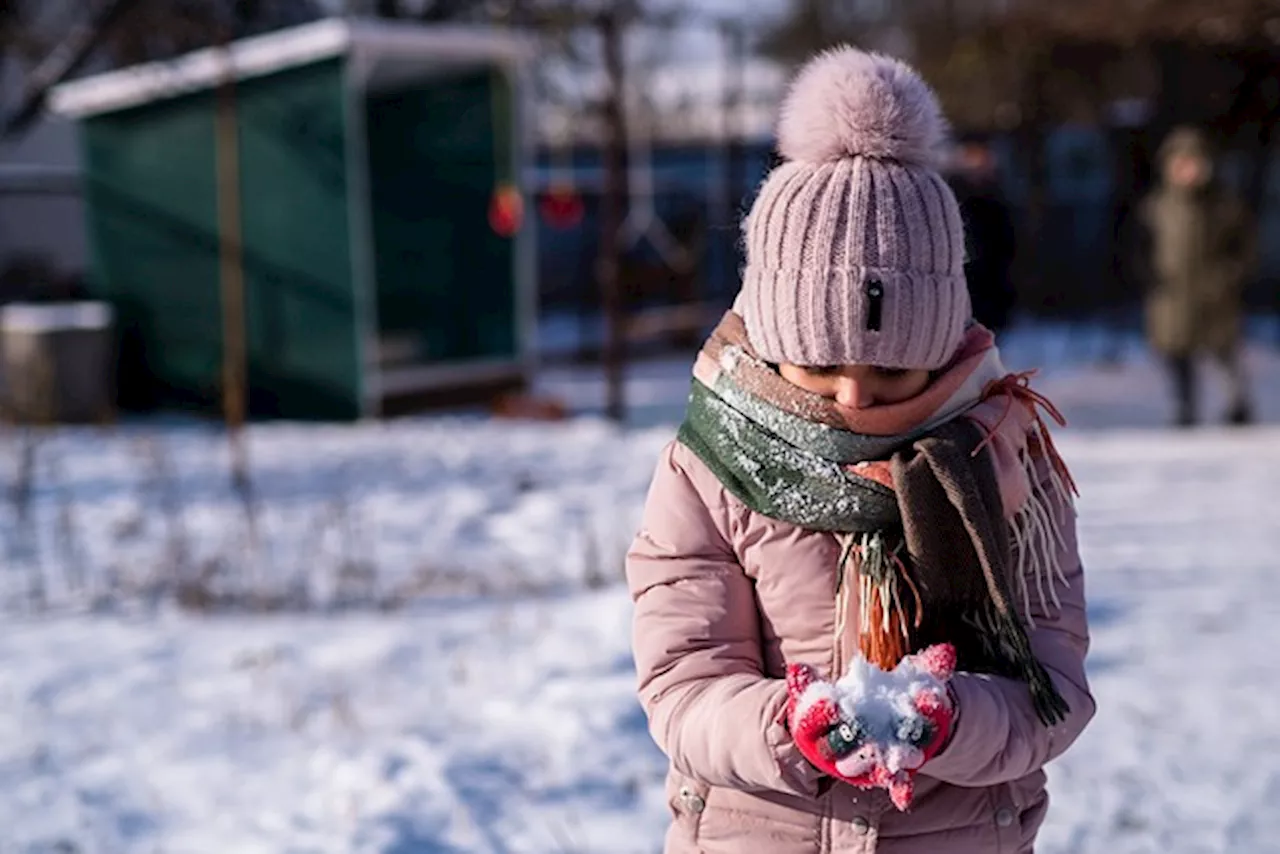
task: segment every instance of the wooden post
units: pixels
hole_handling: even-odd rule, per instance
[[[224,64],[222,79],[217,87],[215,136],[218,231],[223,340],[222,355],[222,410],[229,443],[233,486],[244,503],[252,540],[256,540],[256,527],[252,508],[247,449],[243,433],[247,412],[246,320],[241,211],[241,181],[235,71],[225,31],[221,39],[221,58]]]
[[[1036,307],[1043,306],[1050,295],[1046,289],[1050,280],[1044,265],[1044,239],[1047,216],[1049,164],[1046,150],[1049,118],[1046,103],[1048,79],[1052,69],[1052,55],[1039,53],[1033,57],[1028,77],[1020,139],[1024,154],[1024,166],[1027,183],[1026,209],[1019,237],[1018,263],[1024,294],[1032,294]]]
[[[8,113],[0,127],[0,138],[6,138],[22,132],[42,114],[49,91],[84,65],[94,53],[110,30],[121,22],[136,4],[136,0],[106,0],[87,13],[87,19],[72,26],[48,55],[28,74],[14,110]],[[76,4],[81,8],[95,6],[87,3]],[[3,4],[7,7],[15,4]]]
[[[745,124],[741,118],[745,99],[746,35],[743,23],[735,20],[722,22],[726,45],[726,62],[722,109],[724,114],[725,197],[727,208],[725,219],[720,225],[725,229],[724,233],[736,237],[728,243],[724,254],[725,268],[731,279],[731,291],[736,291],[736,283],[732,282],[739,268],[737,219],[742,203],[742,185],[743,149],[745,138]]]
[[[620,16],[617,8],[612,6],[599,17],[599,27],[603,45],[604,63],[609,85],[604,105],[604,139],[603,143],[604,185],[601,203],[600,253],[597,266],[606,326],[602,358],[606,387],[606,417],[620,423],[625,417],[624,383],[625,371],[624,309],[621,291],[620,236],[626,207],[626,166],[625,73]]]

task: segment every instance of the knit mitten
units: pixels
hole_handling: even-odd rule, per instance
[[[906,810],[913,799],[915,774],[947,743],[953,720],[953,710],[946,684],[955,670],[956,654],[951,644],[941,644],[904,658],[893,671],[885,672],[858,656],[841,679],[833,683],[819,678],[813,667],[797,664],[788,666],[788,720],[793,737],[802,754],[816,767],[831,776],[861,788],[885,788],[898,810]]]

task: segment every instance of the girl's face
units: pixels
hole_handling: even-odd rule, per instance
[[[923,392],[929,384],[931,376],[927,370],[887,368],[865,365],[846,365],[823,367],[804,367],[785,363],[778,366],[781,376],[796,386],[852,409],[862,409],[906,401]]]

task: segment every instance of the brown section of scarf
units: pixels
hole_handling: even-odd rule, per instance
[[[1022,622],[1015,608],[1012,549],[996,476],[982,449],[983,430],[965,418],[941,426],[893,457],[892,468],[911,571],[924,603],[923,620],[913,621],[907,646],[916,650],[942,641],[955,644],[962,667],[973,672],[990,672],[1026,681],[1039,716],[1050,725],[1069,710],[1046,671],[1034,657]]]

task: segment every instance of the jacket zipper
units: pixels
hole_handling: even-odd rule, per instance
[[[848,567],[852,554],[855,537],[852,533],[836,534],[837,541],[840,545],[840,553],[837,569],[835,600],[836,613],[833,634],[832,670],[829,677],[833,682],[842,676],[844,663],[843,644],[848,615],[849,592],[852,586],[848,571]],[[829,799],[824,818],[826,825],[825,832],[820,833],[820,847],[819,854],[831,854],[834,845],[835,807],[834,799]]]
[[[849,598],[852,585],[848,569],[854,546],[855,534],[850,533],[836,535],[841,547],[837,569],[836,600],[836,615],[833,640],[833,664],[831,676],[832,681],[840,678],[843,674],[844,659],[843,640],[846,633],[849,609]]]

